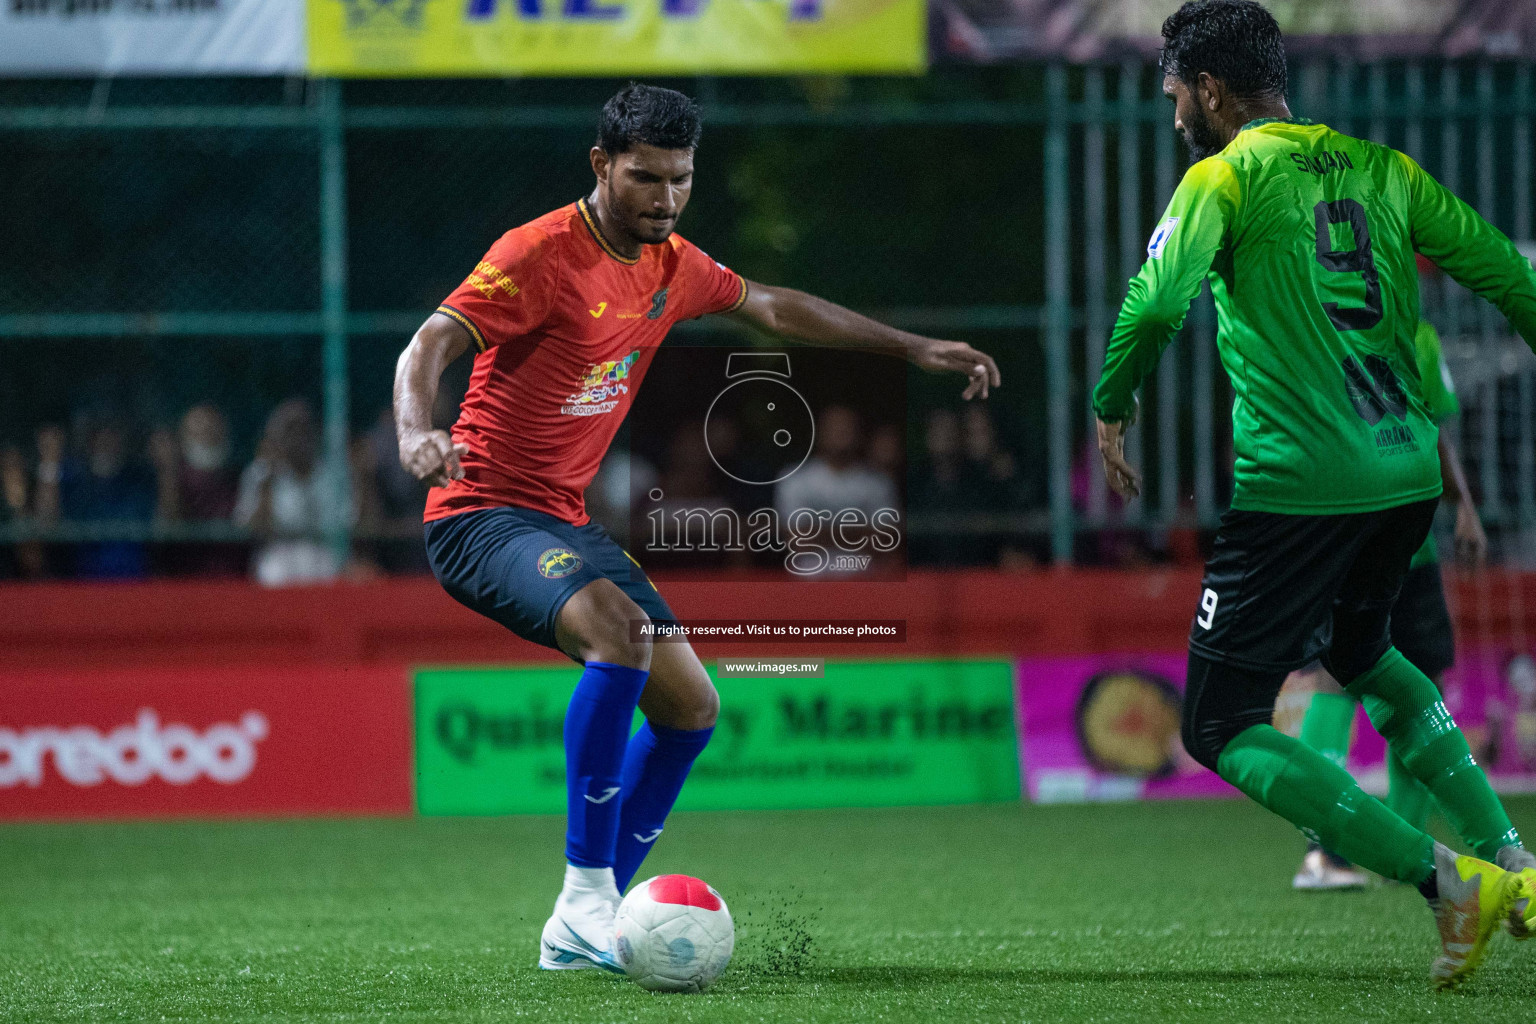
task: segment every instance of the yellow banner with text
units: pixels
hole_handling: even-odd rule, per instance
[[[926,0],[307,0],[311,74],[353,77],[556,75],[851,73],[917,74],[926,70]]]

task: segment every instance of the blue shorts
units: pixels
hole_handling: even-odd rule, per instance
[[[431,567],[439,582],[453,599],[508,628],[520,637],[556,650],[555,622],[566,601],[584,586],[602,577],[611,580],[655,622],[675,622],[675,616],[638,564],[595,521],[577,527],[547,514],[513,506],[457,514],[425,524],[425,543]]]

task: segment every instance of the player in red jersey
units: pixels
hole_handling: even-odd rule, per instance
[[[716,719],[719,698],[699,658],[686,642],[650,643],[631,624],[675,618],[637,564],[585,513],[583,497],[656,351],[674,323],[708,314],[728,314],[783,336],[816,344],[898,351],[923,369],[967,375],[963,398],[984,397],[1001,382],[994,360],[968,345],[905,333],[803,292],[747,282],[673,232],[691,192],[700,121],[694,102],[671,90],[631,84],[604,105],[598,141],[589,154],[597,185],[589,196],[506,233],[420,329],[399,359],[394,392],[401,464],[433,487],[426,508],[426,543],[435,574],[451,596],[530,640],[561,650],[585,667],[565,720],[568,808],[566,881],[542,937],[540,964],[547,969],[617,968],[611,950],[613,913],[622,892],[653,843]],[[452,435],[432,428],[430,415],[443,367],[472,347],[476,353],[471,383]],[[631,739],[630,724],[637,704],[647,722]]]

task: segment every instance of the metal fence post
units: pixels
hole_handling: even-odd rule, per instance
[[[1158,484],[1157,513],[1164,529],[1173,526],[1178,515],[1179,497],[1179,344],[1177,339],[1164,353],[1157,370],[1157,403],[1156,432],[1158,451]],[[1175,187],[1175,133],[1171,130],[1156,130],[1154,134],[1154,164],[1155,200],[1159,220],[1170,201]]]
[[[1142,181],[1141,158],[1142,113],[1140,109],[1142,65],[1138,60],[1128,59],[1120,65],[1118,101],[1120,106],[1118,145],[1119,206],[1118,227],[1121,255],[1120,270],[1114,294],[1118,299],[1126,293],[1129,280],[1136,275],[1144,258],[1142,213],[1144,185]],[[1148,420],[1127,434],[1126,456],[1132,466],[1143,466],[1144,453],[1150,449],[1144,442]],[[1146,520],[1144,500],[1130,503],[1126,517],[1129,522],[1139,524]]]
[[[1085,69],[1084,97],[1086,120],[1083,148],[1084,223],[1081,235],[1084,241],[1084,293],[1086,309],[1085,330],[1085,386],[1090,390],[1102,373],[1109,329],[1106,319],[1106,277],[1107,271],[1104,79],[1105,67],[1095,63]],[[1107,484],[1104,475],[1089,467],[1087,520],[1094,528],[1106,526]],[[1089,402],[1085,402],[1085,436],[1095,436],[1096,420]]]
[[[350,553],[353,503],[349,456],[350,410],[347,319],[347,237],[345,139],[341,83],[330,78],[315,81],[319,121],[319,170],[320,260],[323,336],[322,340],[324,450],[337,503],[344,513],[328,526],[328,541],[343,564]]]
[[[1532,238],[1532,160],[1531,127],[1532,65],[1522,64],[1516,71],[1514,93],[1520,104],[1514,126],[1512,168],[1515,184],[1512,220],[1515,236],[1523,241]],[[1528,527],[1536,518],[1536,439],[1533,435],[1533,418],[1536,414],[1536,374],[1528,360],[1523,362],[1518,385],[1518,432],[1517,487],[1519,516],[1523,527]]]
[[[1044,149],[1046,315],[1045,346],[1048,394],[1049,496],[1052,559],[1059,565],[1072,561],[1074,532],[1071,486],[1072,442],[1072,393],[1070,377],[1070,266],[1068,148],[1066,115],[1067,91],[1066,68],[1060,64],[1051,64],[1046,72],[1046,90],[1049,113]]]

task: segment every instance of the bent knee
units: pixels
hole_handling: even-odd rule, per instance
[[[584,659],[622,665],[646,671],[650,668],[653,642],[647,628],[651,621],[644,611],[629,601],[629,608],[613,608],[613,629],[605,631],[597,637],[592,649]]]
[[[686,724],[677,727],[690,730],[699,730],[712,728],[718,720],[720,709],[720,701],[718,692],[712,684],[701,690],[688,706],[682,709],[680,716]]]
[[[1377,641],[1340,648],[1336,643],[1320,660],[1324,668],[1346,689],[1362,676],[1374,668],[1390,648],[1390,642],[1384,637]]]
[[[1198,720],[1186,714],[1181,731],[1181,738],[1186,752],[1198,763],[1214,772],[1218,770],[1219,757],[1236,733],[1226,723]]]
[[[1282,672],[1246,670],[1198,656],[1191,656],[1181,723],[1181,738],[1188,754],[1203,766],[1217,772],[1220,757],[1232,740],[1252,726],[1271,723],[1276,698],[1287,675]]]
[[[638,605],[609,580],[601,579],[586,586],[567,602],[557,621],[557,639],[564,652],[583,662],[597,661],[649,671],[652,652],[652,640],[648,629],[651,619]]]

